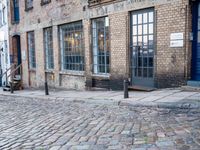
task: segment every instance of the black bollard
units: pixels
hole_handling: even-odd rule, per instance
[[[124,98],[129,98],[128,88],[129,82],[127,79],[125,80],[124,81]]]
[[[48,84],[46,80],[45,83],[45,95],[49,95]]]
[[[13,84],[14,83],[10,82],[10,89],[11,93],[14,93]]]

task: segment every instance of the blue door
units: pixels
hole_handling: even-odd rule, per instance
[[[193,34],[194,35],[193,38],[193,42],[192,46],[193,44],[192,53],[192,80],[200,81],[200,4],[198,1],[197,3],[193,5]]]

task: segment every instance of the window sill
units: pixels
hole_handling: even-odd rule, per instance
[[[46,5],[52,2],[50,1],[48,2],[42,2],[40,3],[42,7],[43,6]]]
[[[65,75],[78,76],[84,76],[84,71],[72,71],[68,70],[70,71],[60,71],[59,75],[60,74]]]
[[[92,74],[92,78],[93,77],[101,78],[110,79],[110,74],[102,74],[98,73],[100,74]]]
[[[30,69],[29,68],[29,72],[36,72],[36,69],[34,68]]]
[[[28,7],[30,8],[25,8],[26,13],[27,12],[33,9],[33,7]]]
[[[18,25],[20,21],[12,21],[12,25]]]
[[[46,68],[45,73],[54,73],[54,70],[52,69],[47,69]]]

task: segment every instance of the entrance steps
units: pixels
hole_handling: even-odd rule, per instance
[[[11,86],[10,86],[12,83],[13,87],[13,90],[22,90],[22,85],[21,80],[22,82],[21,77],[20,75],[16,75],[13,79],[14,80],[10,82],[10,84],[9,84],[4,87],[3,86],[3,91],[11,91]]]

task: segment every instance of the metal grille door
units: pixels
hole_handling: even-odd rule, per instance
[[[139,11],[135,11],[131,13],[131,60],[132,80],[132,84],[135,85],[139,85],[143,86],[154,87],[154,82],[153,78],[154,74],[154,10],[152,9],[146,9]]]

